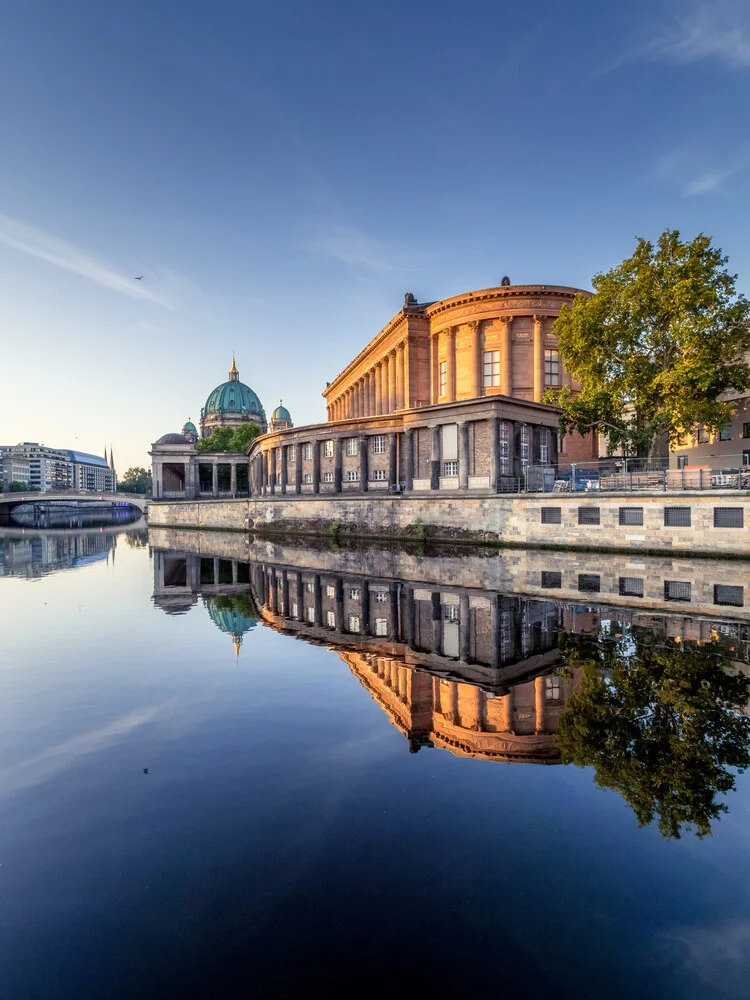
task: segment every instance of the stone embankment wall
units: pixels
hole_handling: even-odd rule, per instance
[[[674,616],[708,615],[712,618],[750,619],[750,577],[737,562],[699,557],[681,558],[612,553],[552,551],[540,549],[505,549],[429,546],[423,551],[419,546],[349,543],[336,545],[331,541],[313,540],[285,542],[275,537],[228,532],[154,528],[149,529],[149,542],[153,548],[246,562],[261,563],[305,572],[349,576],[354,582],[359,578],[398,580],[447,592],[454,588],[567,601],[579,604],[602,604],[661,611]],[[743,586],[742,606],[717,605],[717,588]],[[665,582],[685,584],[680,590],[684,600],[666,600]],[[632,596],[633,580],[641,580],[642,596]],[[620,580],[629,580],[631,593],[622,594]],[[550,573],[560,575],[554,587],[548,586]],[[582,577],[589,588],[596,583],[600,589],[581,591]]]
[[[407,497],[276,497],[236,500],[152,502],[149,507],[149,524],[155,526],[270,532],[281,534],[483,543],[560,548],[708,554],[750,559],[750,495],[729,490],[698,493],[621,494],[533,494],[508,496],[419,498]]]

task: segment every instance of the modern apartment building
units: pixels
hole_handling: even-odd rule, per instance
[[[16,445],[0,447],[0,460],[2,464],[2,486],[7,492],[12,482],[21,483],[27,487],[44,492],[67,490],[114,491],[116,487],[116,475],[114,469],[109,466],[105,458],[69,450],[53,448],[34,442],[23,442]]]

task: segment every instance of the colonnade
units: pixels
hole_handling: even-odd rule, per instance
[[[327,406],[328,420],[339,420],[387,414],[410,407],[410,353],[409,342],[405,340],[391,349]]]

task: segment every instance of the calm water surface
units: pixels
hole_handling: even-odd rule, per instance
[[[399,668],[397,635],[387,662],[353,636],[345,643],[299,642],[302,622],[279,629],[279,612],[291,614],[294,589],[262,608],[268,573],[197,562],[197,585],[178,559],[149,551],[143,530],[117,534],[103,530],[73,535],[11,532],[0,538],[0,996],[7,998],[294,997],[507,994],[563,998],[746,998],[750,959],[750,785],[741,773],[733,790],[706,798],[705,787],[734,772],[747,748],[737,690],[710,689],[707,703],[677,713],[682,720],[709,719],[692,745],[676,742],[669,776],[699,818],[724,801],[729,811],[710,818],[711,835],[699,839],[674,809],[680,839],[635,817],[656,743],[644,748],[634,718],[660,721],[660,694],[640,708],[636,691],[628,730],[605,748],[596,731],[609,695],[626,690],[617,668],[642,662],[668,680],[679,670],[712,670],[730,660],[741,674],[746,648],[741,629],[704,622],[701,643],[681,640],[686,661],[674,659],[678,644],[664,622],[640,623],[601,609],[556,607],[552,602],[500,602],[503,650],[486,685],[452,675],[438,656]],[[560,765],[554,734],[573,705],[568,750],[598,768]],[[369,631],[391,629],[387,613],[376,626],[378,602],[391,609],[388,583],[373,590]],[[485,602],[472,597],[473,651],[480,660]],[[454,615],[441,606],[435,616],[446,647],[454,643]],[[515,702],[514,736],[501,734],[511,688]],[[350,600],[323,578],[322,601]],[[592,662],[601,666],[606,683],[595,686]]]

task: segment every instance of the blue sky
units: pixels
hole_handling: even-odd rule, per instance
[[[750,292],[748,193],[750,170],[750,1],[634,0],[626,4],[540,2],[401,0],[366,4],[311,0],[101,3],[97,0],[29,0],[4,7],[0,45],[0,444],[28,440],[95,451],[112,442],[119,470],[147,462],[148,444],[198,413],[212,387],[225,379],[234,348],[242,378],[258,392],[268,413],[281,396],[298,424],[325,418],[321,390],[401,306],[405,290],[429,301],[500,281],[582,285],[632,252],[635,234],[654,238],[666,227],[709,233],[728,255],[742,291]]]

